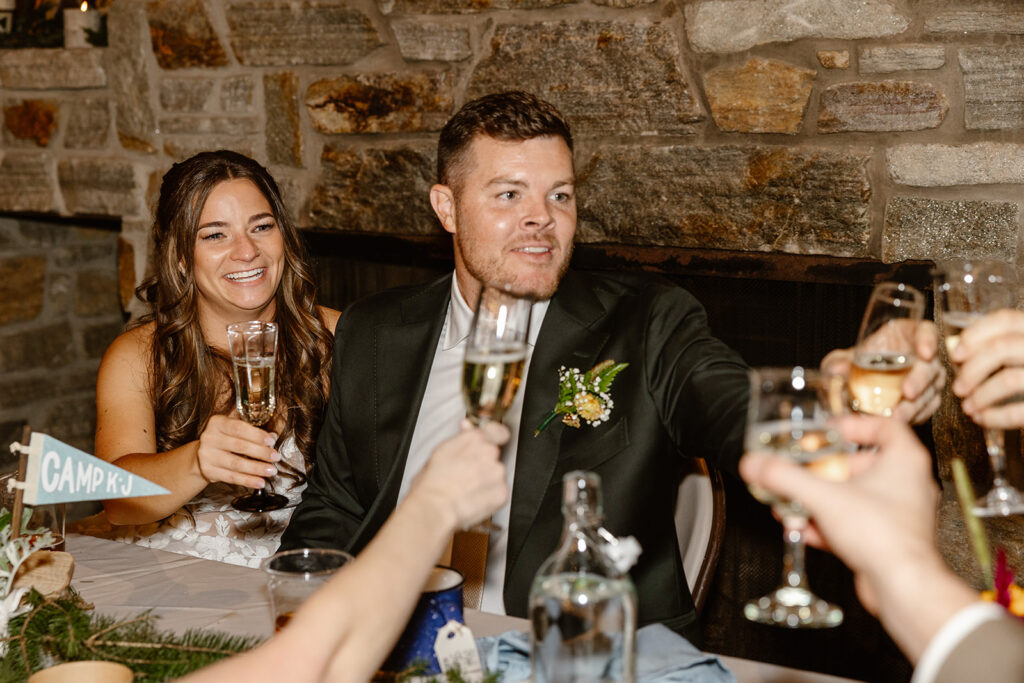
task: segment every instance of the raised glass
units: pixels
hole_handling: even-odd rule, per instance
[[[744,450],[788,459],[813,469],[822,475],[834,479],[843,476],[847,445],[830,422],[834,414],[829,407],[830,384],[816,371],[794,366],[790,368],[764,368],[750,371],[751,391]],[[756,487],[750,487],[751,493],[760,501],[770,505],[782,521],[784,532],[784,567],[781,585],[769,594],[747,602],[744,607],[744,617],[756,622],[794,628],[839,626],[843,620],[843,609],[817,596],[810,590],[805,569],[805,547],[803,533],[808,523],[808,516],[798,501],[782,499]]]
[[[278,327],[274,323],[258,321],[247,321],[228,325],[227,334],[232,361],[237,409],[242,418],[251,424],[260,427],[270,422],[276,409],[276,399],[274,381]],[[281,494],[269,493],[262,489],[257,489],[235,499],[231,505],[236,509],[248,512],[262,512],[280,509],[287,505],[288,499]]]
[[[1004,263],[972,261],[949,261],[940,264],[935,273],[936,309],[947,353],[958,345],[961,332],[977,319],[990,312],[1003,308],[1011,308],[1016,306],[1016,277],[1012,268]],[[1006,456],[1003,430],[995,428],[984,428],[983,432],[987,451],[993,472],[992,488],[977,500],[974,509],[976,515],[984,517],[1024,514],[1024,495],[1006,480]],[[960,368],[953,364],[954,372]]]

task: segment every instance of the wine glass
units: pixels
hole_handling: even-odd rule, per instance
[[[248,321],[227,325],[227,335],[232,359],[237,410],[244,420],[256,426],[262,426],[271,420],[276,408],[276,398],[274,388],[277,336],[277,324],[259,321]],[[235,499],[231,505],[236,509],[248,512],[264,512],[284,508],[288,501],[284,495],[268,493],[263,489],[255,489],[249,493]]]
[[[504,289],[486,285],[480,295],[467,342],[464,361],[462,391],[468,419],[477,425],[490,421],[500,421],[513,402],[520,383],[525,365],[529,325],[532,302],[530,298],[515,295]]]
[[[957,346],[961,332],[977,319],[990,312],[1003,308],[1013,308],[1016,303],[1014,271],[1007,265],[995,262],[950,261],[940,265],[935,273],[937,306],[947,353]],[[992,488],[975,502],[974,513],[982,517],[1024,514],[1024,495],[1006,480],[1006,458],[1003,429],[983,428],[985,442],[993,473]],[[953,364],[954,372],[959,370],[958,365]]]
[[[820,475],[834,480],[847,477],[846,458],[847,445],[830,422],[833,414],[828,407],[830,386],[819,372],[797,366],[790,368],[763,368],[750,371],[751,390],[744,450],[788,459],[813,469]],[[781,585],[769,594],[747,602],[744,607],[744,616],[751,621],[793,628],[834,627],[843,622],[843,609],[815,595],[809,588],[805,568],[805,547],[803,534],[808,522],[807,514],[797,501],[783,499],[751,485],[751,493],[761,502],[772,505],[773,510],[782,521],[784,533],[783,575]]]
[[[920,291],[904,283],[886,282],[878,285],[873,289],[863,316],[849,374],[849,392],[852,409],[857,412],[889,417],[902,398],[902,386],[915,361],[915,337],[918,325],[923,316],[925,299]]]

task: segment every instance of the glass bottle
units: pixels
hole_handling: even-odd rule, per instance
[[[607,543],[601,536],[602,510],[600,477],[593,472],[573,471],[563,477],[563,513],[565,518],[562,538],[556,551],[540,566],[532,586],[530,596],[532,682],[537,683],[558,683],[608,681],[635,682],[635,656],[637,601],[635,589],[627,573],[618,569],[607,553]]]

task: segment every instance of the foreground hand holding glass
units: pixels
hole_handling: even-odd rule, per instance
[[[818,372],[800,367],[786,368],[765,368],[750,371],[751,391],[744,451],[786,458],[811,468],[825,478],[840,479],[848,477],[846,457],[847,446],[836,429],[829,423],[834,413],[827,407],[829,387]],[[794,628],[839,626],[843,620],[843,609],[816,596],[809,588],[805,570],[805,550],[803,534],[809,520],[798,501],[784,500],[751,486],[751,493],[762,502],[771,505],[783,524],[785,544],[782,585],[770,593],[745,604],[744,613],[746,618],[757,622]]]
[[[273,417],[276,407],[276,398],[274,386],[277,340],[277,324],[258,321],[248,321],[228,325],[227,332],[232,361],[235,387],[236,407],[243,419],[257,427],[267,424]],[[231,505],[236,509],[248,512],[262,512],[280,509],[286,506],[288,500],[284,495],[268,493],[263,489],[255,489],[250,493],[236,498]]]
[[[1014,308],[1016,303],[1015,275],[1010,265],[994,262],[949,261],[940,265],[935,274],[936,307],[948,354],[958,345],[961,332],[987,313],[1004,308]],[[993,473],[992,488],[977,500],[974,510],[975,514],[982,517],[1024,514],[1024,495],[1006,480],[1006,458],[1003,429],[985,428],[983,433]],[[960,369],[954,364],[954,373]]]

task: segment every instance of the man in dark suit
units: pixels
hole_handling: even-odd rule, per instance
[[[333,546],[357,552],[369,541],[402,496],[433,444],[457,431],[461,414],[461,363],[468,320],[484,283],[501,285],[536,298],[524,385],[504,420],[513,435],[502,455],[510,470],[511,502],[495,518],[500,528],[489,547],[482,609],[526,617],[529,588],[539,565],[556,548],[562,526],[561,475],[577,468],[597,472],[603,479],[606,527],[618,536],[634,535],[644,549],[631,575],[638,589],[641,624],[658,620],[696,640],[700,636],[672,522],[683,457],[705,457],[711,466],[734,473],[741,453],[748,392],[747,368],[737,354],[711,335],[702,306],[686,291],[647,275],[591,275],[567,270],[577,222],[571,134],[554,107],[524,92],[490,95],[466,104],[441,131],[438,154],[438,184],[431,189],[431,203],[443,227],[454,236],[455,274],[428,284],[374,295],[346,309],[337,330],[331,396],[307,490],[282,540],[282,547]],[[535,437],[534,431],[556,404],[560,367],[586,370],[607,359],[630,365],[615,378],[611,392],[614,405],[607,420],[574,428],[556,421]]]

